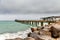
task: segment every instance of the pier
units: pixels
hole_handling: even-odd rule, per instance
[[[33,25],[38,26],[39,25],[40,26],[44,26],[45,24],[43,23],[47,23],[47,25],[48,25],[52,23],[56,23],[54,22],[60,21],[60,16],[50,16],[52,17],[48,17],[40,18],[40,20],[16,20],[14,21],[19,22],[25,24]]]
[[[38,26],[39,25],[40,26],[44,26],[44,23],[47,23],[48,25],[52,23],[55,23],[57,21],[52,21],[40,20],[16,20],[14,21],[19,22],[25,24],[33,25]]]

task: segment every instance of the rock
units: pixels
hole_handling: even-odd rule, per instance
[[[35,39],[31,37],[28,37],[23,40],[35,40]]]
[[[33,32],[38,30],[36,29],[38,28],[35,27],[31,28],[32,33]]]
[[[52,26],[60,31],[60,21],[52,24],[50,25]]]
[[[29,37],[30,37],[31,33],[31,32],[26,35]]]
[[[33,32],[29,34],[29,37],[31,37],[35,39],[36,40],[44,40],[40,38],[40,35],[35,32]]]
[[[20,38],[16,38],[14,39],[5,39],[8,40],[23,40]]]
[[[57,29],[52,26],[50,29],[51,35],[51,37],[56,38],[60,37],[59,36],[59,31]]]
[[[51,32],[43,30],[40,30],[40,35],[47,35],[51,36]]]
[[[23,40],[20,38],[16,38],[13,40]]]
[[[30,35],[34,33],[35,35],[35,33],[39,35],[40,35],[40,32],[39,31],[36,31],[32,32],[31,34],[31,32],[26,35],[29,37],[30,37]]]
[[[7,40],[15,40],[13,39],[4,39]]]

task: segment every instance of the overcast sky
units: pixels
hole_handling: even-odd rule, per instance
[[[56,15],[54,16],[60,15],[60,0],[0,0],[0,20],[8,20],[21,19],[39,19],[41,17],[49,16],[53,16]]]

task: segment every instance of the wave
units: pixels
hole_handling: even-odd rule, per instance
[[[28,33],[31,32],[30,28],[24,31],[20,31],[16,33],[6,33],[0,34],[0,40],[11,39],[17,38],[18,37],[23,39],[26,38]]]

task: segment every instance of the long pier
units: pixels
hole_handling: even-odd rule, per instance
[[[37,25],[42,26],[44,26],[44,23],[47,23],[48,25],[52,23],[55,23],[57,21],[53,21],[43,20],[16,20],[14,21],[19,22],[25,24],[34,25],[39,26]]]

